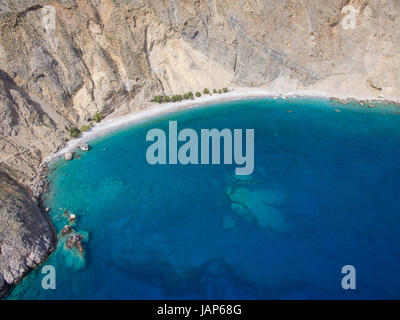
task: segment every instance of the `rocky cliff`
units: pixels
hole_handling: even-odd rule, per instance
[[[17,282],[29,271],[44,261],[55,246],[56,236],[52,227],[29,196],[24,188],[11,179],[8,175],[0,172],[0,276],[0,296],[5,290],[5,282],[11,284]]]
[[[0,171],[7,172],[14,180],[31,187],[38,167],[44,157],[55,151],[67,139],[67,130],[72,125],[79,126],[88,122],[97,111],[104,115],[125,113],[146,107],[154,94],[171,93],[225,86],[256,86],[270,88],[278,91],[319,90],[338,97],[382,97],[392,100],[400,100],[400,27],[400,2],[396,0],[150,0],[64,0],[52,1],[30,0],[0,0]],[[7,237],[10,231],[0,229],[0,239]],[[22,206],[20,210],[37,210],[32,207]],[[18,210],[10,202],[11,210]],[[32,222],[27,227],[36,229]],[[7,282],[15,280],[8,277]]]

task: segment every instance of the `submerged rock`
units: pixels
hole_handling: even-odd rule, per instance
[[[223,218],[222,227],[225,230],[230,230],[235,228],[236,226],[236,224],[232,217],[228,216],[227,216]]]
[[[238,185],[249,185],[254,183],[254,176],[252,175],[237,175],[234,173],[232,174],[227,176],[226,178],[227,182],[232,183]]]
[[[83,230],[76,231],[71,228],[71,232],[64,237],[60,238],[57,248],[56,254],[60,255],[64,261],[66,267],[71,269],[75,271],[82,270],[86,269],[86,264],[84,244],[88,242],[89,238],[89,233]]]
[[[269,228],[275,231],[282,232],[287,231],[288,227],[286,223],[285,218],[282,212],[280,212],[279,207],[283,200],[279,193],[271,190],[258,189],[252,190],[253,191],[243,188],[239,188],[233,191],[229,189],[227,193],[230,197],[232,210],[248,222],[251,223],[255,222],[260,228]]]
[[[230,206],[233,211],[239,216],[249,223],[256,223],[256,217],[243,205],[239,203],[232,202]]]

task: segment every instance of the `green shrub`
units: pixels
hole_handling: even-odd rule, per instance
[[[97,112],[94,116],[94,120],[97,122],[101,122],[102,118],[103,118],[101,114],[102,113]]]
[[[166,96],[156,95],[153,100],[153,102],[157,103],[161,103],[174,102],[185,100],[194,99],[194,96],[198,97],[202,96],[201,95],[201,92],[196,92],[195,95],[193,94],[194,93],[190,91],[186,93],[182,95],[183,94],[177,94],[170,96]],[[205,88],[203,91],[204,94],[211,94],[209,90],[210,89]]]
[[[222,90],[220,88],[218,91],[218,94],[222,94]]]
[[[79,137],[80,133],[81,133],[79,129],[75,127],[71,127],[69,130],[70,135],[72,138],[76,138]]]
[[[213,92],[215,95],[217,92],[217,91],[214,87]]]
[[[156,95],[154,98],[154,102],[158,103],[162,103],[162,97],[160,95]]]
[[[162,98],[162,102],[165,103],[167,103],[171,101],[171,98],[168,96],[163,96]]]
[[[87,125],[83,125],[80,130],[82,132],[84,132],[90,129],[91,128]]]
[[[184,96],[180,95],[182,94],[179,94],[171,96],[171,100],[172,102],[181,101],[184,99]]]
[[[228,92],[228,88],[223,88],[223,92],[226,93]]]

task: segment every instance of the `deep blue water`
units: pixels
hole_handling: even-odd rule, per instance
[[[220,104],[162,116],[121,130],[91,142],[92,150],[71,162],[59,160],[49,177],[52,182],[47,204],[58,232],[67,223],[62,214],[66,209],[78,216],[75,229],[86,234],[84,259],[64,248],[64,241],[46,263],[57,267],[57,290],[41,289],[41,268],[34,271],[11,292],[10,299],[306,299],[345,299],[400,298],[400,147],[400,107],[382,105],[372,109],[355,104],[341,105],[318,99],[275,100],[269,99],[251,99]],[[147,131],[152,128],[168,129],[168,120],[178,120],[178,129],[224,128],[255,129],[255,169],[252,177],[241,178],[234,175],[235,165],[177,165],[151,166],[146,161],[146,149],[152,143],[144,141]],[[356,290],[342,290],[342,266],[350,264],[356,268]]]

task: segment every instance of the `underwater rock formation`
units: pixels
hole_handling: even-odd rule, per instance
[[[82,270],[86,268],[85,252],[84,245],[89,239],[89,234],[85,231],[81,230],[75,231],[71,229],[71,232],[67,234],[61,238],[58,244],[58,248],[56,254],[61,254],[67,267],[72,269],[75,271]],[[60,250],[58,249],[63,248]]]
[[[225,230],[230,230],[235,228],[236,226],[235,222],[232,217],[228,216],[227,216],[223,218],[222,224],[222,228]]]
[[[288,230],[288,226],[285,220],[283,213],[279,211],[279,206],[282,204],[283,200],[280,194],[277,192],[269,190],[256,189],[252,191],[244,188],[240,188],[233,190],[228,188],[228,192],[231,202],[231,209],[235,212],[249,223],[256,223],[261,228],[269,228],[275,231],[284,232]]]

